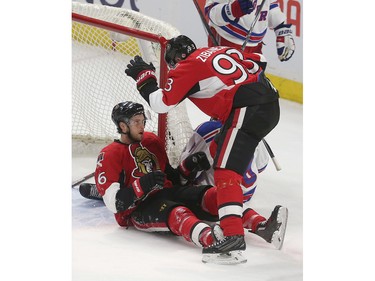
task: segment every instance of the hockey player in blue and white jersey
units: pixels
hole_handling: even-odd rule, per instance
[[[219,132],[222,125],[219,121],[212,120],[200,124],[195,130],[189,140],[181,156],[181,161],[192,153],[200,151],[204,151],[209,158],[210,163],[212,166],[213,160],[211,156],[214,151],[215,142],[213,142],[215,135]],[[267,151],[262,141],[258,146],[254,154],[254,157],[251,161],[245,173],[244,173],[241,185],[244,197],[243,203],[249,202],[252,196],[255,192],[258,174],[262,172],[267,166],[269,161],[269,157]],[[200,173],[195,180],[196,183],[203,184],[209,184],[213,185],[213,169],[212,167],[207,171]]]
[[[205,6],[205,13],[209,20],[209,25],[215,37],[217,45],[222,46],[229,46],[237,49],[241,49],[243,43],[255,18],[256,13],[260,6],[263,0],[207,0]],[[262,53],[263,40],[266,34],[268,29],[274,30],[276,37],[276,45],[278,57],[280,61],[286,61],[291,58],[295,50],[295,44],[291,24],[287,24],[285,15],[281,10],[277,1],[271,0],[266,0],[260,12],[259,17],[251,33],[251,35],[246,45],[245,52],[254,53]],[[216,45],[209,37],[207,45],[212,46]]]

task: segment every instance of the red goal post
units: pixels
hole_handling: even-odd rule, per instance
[[[134,80],[126,75],[124,71],[130,59],[137,55],[142,56],[146,62],[152,62],[156,68],[156,72],[159,77],[159,86],[164,85],[168,69],[164,59],[165,46],[168,39],[180,34],[178,30],[169,24],[134,11],[121,8],[73,2],[72,11],[72,139],[73,155],[77,154],[98,153],[101,148],[118,136],[116,129],[110,118],[113,105],[123,101],[130,100],[141,103],[150,111],[151,117],[146,126],[146,130],[155,132],[164,140],[167,153],[172,165],[176,166],[179,160],[180,155],[192,133],[191,125],[184,102],[168,113],[158,115],[152,111],[137,91]]]

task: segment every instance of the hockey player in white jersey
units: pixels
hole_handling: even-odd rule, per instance
[[[229,46],[237,49],[241,49],[243,43],[255,18],[257,11],[261,6],[262,0],[207,0],[205,6],[205,13],[209,20],[209,25],[214,36],[215,36],[216,42],[209,38],[208,45],[213,46],[217,45],[222,46]],[[280,61],[286,61],[291,58],[295,50],[295,46],[291,24],[287,24],[285,15],[281,10],[277,1],[271,0],[263,0],[265,1],[246,45],[245,52],[254,53],[262,53],[263,41],[268,29],[274,30],[276,37],[276,45],[278,57]]]

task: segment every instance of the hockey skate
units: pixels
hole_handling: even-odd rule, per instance
[[[227,264],[235,264],[244,263],[248,260],[241,254],[246,248],[246,244],[244,238],[244,236],[240,235],[232,236],[225,237],[221,240],[215,243],[208,247],[203,248],[202,252],[203,256],[202,261],[204,263]]]
[[[99,193],[97,189],[95,184],[87,183],[82,183],[79,187],[79,191],[82,196],[88,199],[101,200],[103,200],[102,196]]]
[[[282,248],[284,240],[287,223],[288,215],[288,208],[277,205],[274,209],[269,218],[266,222],[263,222],[258,225],[257,229],[254,233],[261,237],[269,243],[271,243],[275,248],[279,250]]]

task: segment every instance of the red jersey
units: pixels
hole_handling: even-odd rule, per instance
[[[246,84],[257,82],[260,74],[263,71],[259,64],[266,64],[265,58],[260,54],[248,54],[229,47],[218,46],[216,47],[198,49],[191,54],[184,60],[177,63],[176,68],[169,70],[167,81],[165,87],[150,94],[149,99],[152,110],[158,113],[166,113],[184,99],[188,98],[203,112],[210,116],[218,119],[222,121],[226,120],[232,108],[234,96],[240,86]]]
[[[127,216],[134,210],[135,205],[123,212],[117,212],[116,203],[116,197],[117,191],[121,188],[131,188],[133,181],[150,172],[158,170],[165,171],[166,166],[169,161],[163,144],[158,136],[149,132],[145,132],[142,141],[138,143],[128,144],[121,143],[117,140],[102,149],[98,157],[96,166],[95,177],[96,185],[100,194],[101,194],[106,205],[115,215],[116,219],[120,225],[127,226]],[[164,188],[172,187],[172,183],[166,178]]]

